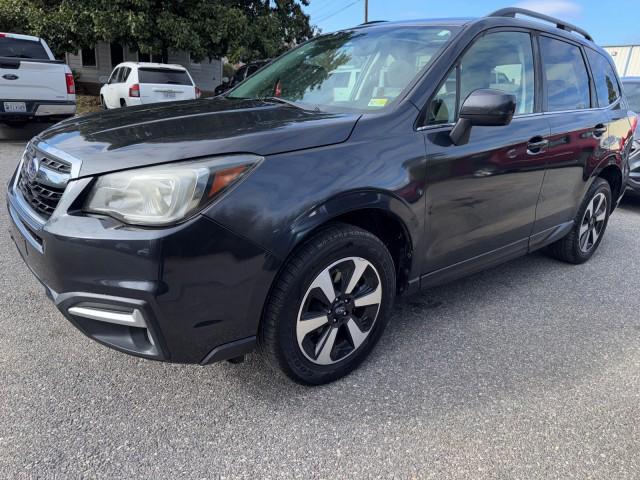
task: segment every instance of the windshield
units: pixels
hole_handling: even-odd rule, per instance
[[[46,51],[40,42],[36,41],[19,39],[8,37],[0,37],[0,57],[7,57],[31,59],[50,59]]]
[[[625,93],[631,109],[636,113],[640,113],[640,82],[625,82],[624,85]]]
[[[428,67],[432,61],[454,34],[456,27],[384,27],[333,33],[317,38],[292,51],[261,70],[231,91],[228,98],[263,98],[276,97],[328,111],[343,109],[361,111],[380,110],[393,103],[418,74]]]

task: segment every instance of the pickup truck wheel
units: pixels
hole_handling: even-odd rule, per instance
[[[597,250],[605,233],[611,211],[612,195],[609,183],[601,178],[597,178],[590,188],[574,220],[574,226],[568,235],[549,247],[550,253],[556,258],[569,263],[581,264],[589,260]]]
[[[120,99],[120,107],[123,108],[127,106],[126,103],[126,101],[124,99]]]
[[[347,375],[365,359],[384,331],[395,294],[395,270],[392,258],[384,244],[369,232],[349,225],[337,224],[320,232],[305,243],[286,263],[268,299],[259,334],[259,349],[269,364],[299,383],[313,385],[328,383]]]

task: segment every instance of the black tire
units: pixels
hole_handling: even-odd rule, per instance
[[[108,109],[105,102],[103,95],[100,95],[100,101],[101,107],[103,110],[107,110]]]
[[[380,338],[386,326],[395,296],[396,278],[393,259],[384,244],[375,236],[369,232],[350,225],[334,224],[320,231],[293,253],[284,266],[268,298],[259,331],[258,348],[268,364],[298,383],[309,385],[318,385],[328,383],[347,375],[364,360]],[[329,359],[337,351],[344,352],[344,347],[353,349],[346,357],[337,359],[335,364],[325,365],[316,364],[304,353],[296,332],[301,314],[311,292],[311,285],[334,264],[341,268],[356,257],[365,264],[367,278],[371,278],[382,288],[376,316],[372,314],[362,314],[371,324],[366,332],[366,337],[357,347],[348,325],[331,325],[339,320],[327,315],[329,322],[309,335],[318,335],[325,329],[343,332],[333,336],[336,347],[329,348]],[[339,273],[341,289],[347,291],[350,278],[356,276],[354,263],[351,275]],[[356,318],[356,308],[363,310],[371,307],[359,307],[356,293],[352,298],[344,301],[351,302],[352,308],[347,318]],[[352,287],[352,292],[366,292],[365,273],[360,273],[361,280],[358,287]],[[334,303],[340,303],[342,296],[338,295]],[[343,337],[342,345],[335,339]],[[329,343],[327,334],[324,345]],[[367,295],[361,294],[360,300]]]
[[[127,107],[126,102],[124,99],[120,99],[120,108],[124,108]]]
[[[610,186],[608,182],[601,178],[597,178],[591,186],[582,203],[574,220],[574,225],[570,232],[564,238],[549,246],[549,252],[556,258],[563,261],[574,264],[582,264],[589,260],[597,250],[604,236],[612,208],[612,194]],[[584,239],[584,233],[582,237],[580,233],[587,210],[593,201],[602,195],[606,198],[605,216],[596,241],[591,243],[587,242],[586,246],[589,247],[586,252],[581,247],[581,243]]]

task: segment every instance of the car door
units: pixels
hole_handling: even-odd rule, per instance
[[[428,274],[422,281],[427,285],[441,281],[443,277],[460,275],[526,252],[535,217],[535,210],[543,178],[549,129],[547,121],[539,112],[540,106],[537,96],[536,52],[531,33],[525,30],[488,31],[476,40],[459,59],[428,106],[427,124],[423,129],[427,153],[427,244],[425,263]],[[516,114],[509,125],[500,127],[473,127],[467,144],[454,146],[449,136],[462,103],[472,91],[487,88],[502,90],[516,96]],[[495,83],[496,73],[508,77],[508,82]]]
[[[606,112],[597,107],[583,49],[579,44],[544,34],[539,37],[542,62],[545,117],[549,120],[551,131],[548,164],[541,192],[531,244],[533,249],[547,242],[556,230],[570,227],[586,192],[589,171],[599,165],[609,152],[606,145],[608,119]]]

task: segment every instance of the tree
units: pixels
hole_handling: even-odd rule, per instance
[[[276,56],[292,46],[313,36],[315,32],[302,8],[309,4],[309,0],[0,0],[0,30],[31,34],[43,37],[57,54],[93,46],[99,41],[116,42],[142,52],[160,53],[166,62],[169,49],[186,50],[197,60],[226,56],[232,61],[245,61]]]

